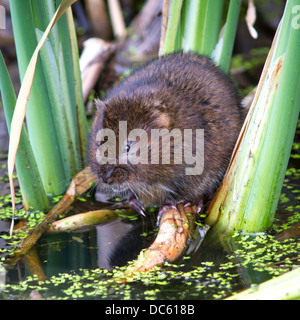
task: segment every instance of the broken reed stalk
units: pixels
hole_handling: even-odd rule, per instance
[[[88,167],[79,173],[73,178],[69,188],[60,202],[53,208],[49,212],[43,220],[30,231],[28,236],[23,240],[14,253],[9,259],[7,265],[13,265],[25,254],[31,249],[36,242],[49,228],[52,223],[57,220],[58,217],[65,214],[66,211],[69,207],[75,200],[77,196],[83,193],[89,189],[94,182],[95,184],[95,178],[91,171],[89,167]]]
[[[116,219],[121,215],[131,215],[135,214],[135,211],[131,209],[102,209],[98,210],[90,211],[74,215],[54,222],[51,226],[47,231],[52,233],[57,232],[68,232],[84,228],[95,225],[100,224],[106,223]]]
[[[134,272],[143,272],[151,269],[158,265],[161,265],[167,261],[172,262],[179,258],[183,253],[186,248],[187,241],[195,227],[195,220],[197,215],[195,214],[196,206],[184,208],[183,204],[179,204],[177,209],[168,209],[163,215],[161,219],[158,233],[155,240],[149,248],[144,252],[142,251],[134,265],[134,270],[132,270],[130,266],[127,273]]]

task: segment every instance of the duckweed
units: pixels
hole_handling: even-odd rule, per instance
[[[7,284],[1,294],[2,299],[13,298],[28,298],[32,290],[38,291],[45,299],[150,299],[161,299],[165,298],[174,299],[203,299],[208,298],[221,299],[242,288],[241,282],[244,282],[245,270],[253,270],[246,277],[253,273],[264,274],[264,278],[271,278],[292,269],[296,262],[299,263],[299,243],[291,238],[283,241],[277,241],[274,236],[264,235],[253,237],[237,235],[234,242],[235,249],[226,258],[224,262],[219,265],[212,261],[202,261],[199,266],[189,266],[169,263],[162,267],[157,267],[148,273],[136,273],[125,282],[127,267],[116,267],[110,270],[97,268],[92,270],[86,269],[80,269],[75,273],[60,273],[51,277],[45,281],[38,281],[37,276],[30,276],[18,284]]]
[[[149,300],[166,299],[222,299],[239,290],[253,286],[273,277],[280,275],[298,266],[300,262],[300,250],[299,235],[287,236],[280,238],[276,237],[282,232],[292,230],[294,225],[300,222],[300,187],[298,183],[300,176],[300,169],[288,168],[278,208],[278,214],[275,219],[271,233],[253,236],[236,233],[231,239],[227,239],[225,250],[215,259],[202,256],[202,247],[193,255],[184,257],[176,263],[167,263],[162,267],[157,267],[146,273],[136,273],[129,279],[126,273],[128,266],[109,269],[92,268],[81,268],[68,272],[63,272],[48,276],[47,280],[41,281],[34,275],[25,277],[24,281],[2,283],[3,268],[5,260],[5,255],[12,253],[23,238],[27,236],[27,231],[19,231],[12,238],[5,233],[0,234],[0,241],[4,241],[5,245],[0,250],[0,299],[29,299],[31,291],[38,291],[44,299],[143,299]],[[28,229],[32,228],[46,215],[42,212],[26,212],[23,208],[16,212],[16,219],[20,220],[24,219],[28,220]],[[11,219],[10,196],[0,197],[0,220]],[[77,234],[72,237],[79,245],[83,245],[81,238]],[[21,195],[18,194],[17,203],[21,203]],[[146,232],[138,233],[143,237],[147,236]],[[61,251],[60,244],[57,244],[56,249]],[[295,144],[294,148],[299,150],[299,144]],[[200,259],[195,259],[195,255],[200,255]]]

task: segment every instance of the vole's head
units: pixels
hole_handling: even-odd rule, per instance
[[[102,101],[97,101],[97,113],[92,127],[89,146],[90,166],[97,177],[103,190],[114,195],[125,193],[130,190],[137,194],[144,194],[146,198],[148,193],[159,193],[165,194],[169,188],[169,182],[174,180],[174,167],[172,153],[174,149],[174,143],[171,142],[170,152],[171,158],[171,164],[162,164],[163,148],[160,137],[154,141],[152,129],[166,129],[168,133],[172,122],[165,111],[165,107],[157,101],[151,101],[143,99],[124,97],[117,96],[113,98]],[[147,196],[151,198],[150,194]]]

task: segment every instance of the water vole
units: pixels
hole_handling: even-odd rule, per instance
[[[122,196],[131,207],[143,214],[147,205],[161,206],[160,215],[167,208],[174,206],[179,202],[197,204],[200,209],[204,199],[209,199],[220,184],[229,162],[231,154],[243,122],[244,112],[235,89],[228,76],[218,69],[209,58],[190,53],[174,53],[157,59],[137,70],[111,90],[103,101],[97,100],[97,112],[92,127],[89,145],[90,166],[98,178],[100,189],[112,196]]]

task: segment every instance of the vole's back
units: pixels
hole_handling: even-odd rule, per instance
[[[126,189],[132,191],[143,205],[161,205],[170,199],[195,202],[215,191],[225,172],[234,146],[244,119],[244,113],[239,104],[239,99],[234,87],[228,77],[215,66],[208,58],[194,54],[176,53],[156,59],[144,67],[139,69],[113,89],[104,101],[99,103],[100,107],[92,128],[90,150],[91,167],[101,180],[110,169],[109,177],[104,180],[115,189]],[[108,165],[99,165],[96,160],[95,151],[97,146],[94,142],[97,131],[103,128],[109,128],[118,131],[118,121],[127,121],[128,131],[137,128],[143,129],[150,134],[151,129],[166,129],[170,132],[175,128],[181,130],[192,129],[195,134],[195,129],[204,129],[204,171],[199,175],[185,175],[186,164],[153,164],[121,165],[117,163],[108,169]],[[153,146],[149,145],[149,157]],[[197,143],[193,134],[193,143]],[[171,153],[175,150],[171,146]]]

